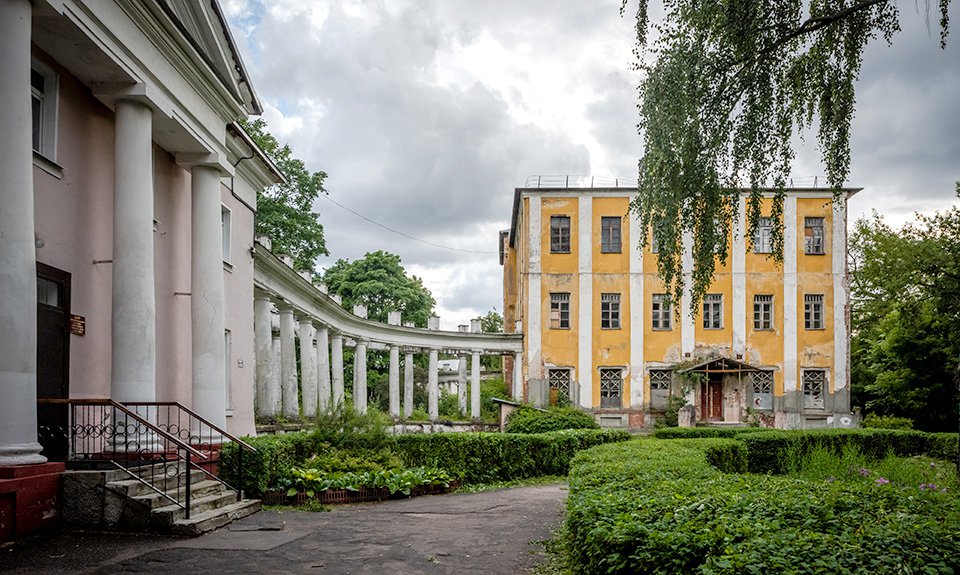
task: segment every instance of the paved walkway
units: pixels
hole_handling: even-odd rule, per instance
[[[199,538],[185,539],[164,536],[68,532],[36,537],[0,548],[0,572],[15,574],[82,574],[115,575],[133,573],[170,574],[213,573],[217,575],[254,573],[362,575],[367,574],[521,574],[543,560],[543,548],[535,542],[546,540],[561,520],[567,487],[559,484],[508,489],[481,493],[431,496],[369,504],[341,506],[329,513],[263,511]]]

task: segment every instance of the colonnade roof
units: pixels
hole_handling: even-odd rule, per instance
[[[261,295],[266,295],[280,307],[289,306],[298,314],[308,317],[328,327],[331,331],[356,340],[367,340],[384,344],[427,349],[462,351],[466,350],[492,354],[514,354],[523,352],[522,334],[471,333],[434,330],[397,325],[392,325],[357,316],[345,309],[329,295],[323,292],[259,242],[255,242],[252,251],[254,262],[254,289]]]

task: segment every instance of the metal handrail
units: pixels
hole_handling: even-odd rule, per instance
[[[245,442],[229,433],[198,414],[190,409],[176,402],[123,402],[124,405],[133,406],[165,406],[176,407],[208,426],[231,441],[253,452],[257,451],[256,449]]]

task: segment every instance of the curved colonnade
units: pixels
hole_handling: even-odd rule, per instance
[[[393,418],[409,417],[413,409],[413,356],[419,353],[428,353],[428,411],[431,422],[438,418],[439,389],[438,358],[441,353],[471,357],[469,411],[471,419],[480,418],[480,356],[485,355],[515,355],[513,381],[522,381],[518,371],[522,365],[522,334],[480,333],[479,319],[472,321],[469,331],[439,331],[439,318],[431,317],[428,330],[401,324],[400,312],[391,312],[387,324],[367,319],[364,306],[357,306],[352,313],[342,307],[339,296],[326,293],[325,287],[312,285],[307,272],[299,273],[292,268],[292,260],[272,253],[266,240],[258,239],[251,250],[254,260],[256,384],[257,419],[266,420],[280,416],[288,420],[307,419],[344,402],[343,347],[354,347],[354,408],[360,412],[367,412],[366,354],[368,350],[389,350],[389,412]],[[300,354],[299,368],[296,355],[296,337],[302,350],[312,351]],[[400,352],[404,355],[401,399]],[[461,379],[466,377],[465,361],[461,359]],[[515,386],[514,397],[523,387]]]

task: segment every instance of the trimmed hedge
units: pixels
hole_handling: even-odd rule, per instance
[[[653,435],[658,439],[680,439],[703,438],[731,438],[746,433],[758,433],[765,430],[761,428],[751,427],[687,427],[683,428],[679,427],[666,427],[655,430]]]
[[[539,434],[459,433],[403,435],[377,438],[376,444],[363,447],[384,447],[394,452],[410,467],[426,466],[442,468],[456,478],[468,483],[516,479],[548,475],[566,475],[571,458],[579,451],[600,444],[627,440],[631,436],[624,430],[570,430]],[[244,438],[258,453],[243,453],[244,489],[253,494],[261,494],[287,475],[291,467],[303,465],[305,461],[328,446],[329,434],[305,431],[294,433]],[[221,449],[220,468],[226,480],[232,484],[237,476],[236,469],[239,462],[237,444],[227,443]],[[338,444],[347,450],[358,442],[345,439]]]
[[[508,433],[542,433],[570,429],[596,429],[600,427],[591,415],[574,407],[554,408],[544,411],[528,406],[522,405],[511,413],[506,424],[504,431]]]
[[[863,481],[811,481],[785,476],[722,473],[707,462],[711,457],[722,461],[734,460],[745,444],[733,439],[718,438],[665,441],[635,441],[599,447],[578,454],[571,464],[564,547],[574,574],[719,574],[762,573],[823,574],[960,573],[960,501],[954,493],[926,492]]]

